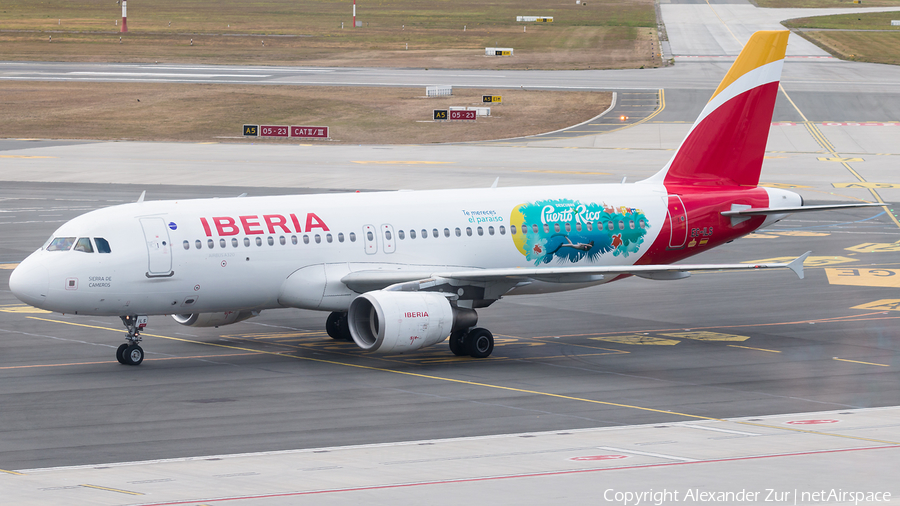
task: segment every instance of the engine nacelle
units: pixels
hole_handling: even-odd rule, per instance
[[[228,312],[208,313],[176,314],[171,315],[178,324],[194,327],[216,327],[231,324],[245,320],[258,315],[260,311],[226,311]]]
[[[348,321],[351,334],[355,343],[364,350],[381,353],[402,353],[434,345],[444,340],[454,329],[474,326],[477,321],[477,314],[471,309],[453,308],[446,297],[440,293],[427,292],[372,291],[355,298],[349,308]]]

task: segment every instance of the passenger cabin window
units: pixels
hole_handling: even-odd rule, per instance
[[[76,237],[60,237],[52,240],[50,244],[47,248],[47,251],[66,251],[70,250],[76,241]]]
[[[111,253],[111,249],[109,245],[108,241],[103,238],[98,238],[94,237],[94,242],[96,246],[97,252],[105,254]]]
[[[401,240],[405,239],[405,232],[402,230],[398,230],[398,236]]]
[[[75,251],[79,251],[87,253],[93,253],[93,248],[91,242],[89,238],[79,238],[76,243],[74,249]]]

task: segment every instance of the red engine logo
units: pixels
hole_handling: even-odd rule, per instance
[[[427,317],[429,316],[427,312],[407,312],[403,315],[407,318],[420,318]]]

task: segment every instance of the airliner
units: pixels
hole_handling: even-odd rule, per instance
[[[42,247],[23,260],[10,275],[9,287],[18,299],[36,307],[65,314],[120,317],[128,333],[115,354],[121,364],[138,365],[145,359],[140,336],[151,315],[170,315],[180,324],[198,327],[229,325],[251,318],[268,309],[297,308],[328,311],[325,328],[331,338],[351,340],[364,351],[386,354],[406,353],[449,340],[450,351],[458,356],[489,357],[495,344],[490,330],[477,327],[478,311],[509,295],[551,293],[604,284],[632,276],[654,280],[680,280],[694,271],[790,268],[802,279],[805,254],[788,263],[742,264],[678,264],[674,263],[751,233],[796,212],[881,204],[805,206],[797,193],[758,185],[788,38],[788,31],[761,31],[752,36],[669,162],[654,176],[636,183],[545,186],[474,189],[155,201],[143,200],[92,211],[63,224]]]

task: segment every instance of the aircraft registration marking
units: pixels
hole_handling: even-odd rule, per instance
[[[897,252],[900,252],[900,243],[864,243],[844,249],[851,251],[865,253]]]
[[[668,333],[662,334],[664,336],[701,341],[739,342],[744,341],[750,338],[750,336],[746,336],[706,331],[687,331],[685,332]]]
[[[890,183],[864,182],[853,182],[851,183],[834,183],[831,185],[835,188],[854,188],[877,189],[885,189],[900,188],[900,184]],[[850,161],[861,161],[861,159],[847,159]]]
[[[853,306],[852,309],[884,310],[889,311],[900,311],[900,299],[881,299],[869,303]]]
[[[900,287],[900,269],[860,268],[825,268],[826,273],[829,284],[836,285],[879,287],[892,287],[896,288]]]
[[[804,267],[823,267],[829,265],[833,265],[857,261],[857,259],[837,256],[809,256],[804,262]],[[775,257],[766,259],[748,261],[740,262],[743,263],[785,263],[793,260],[797,257]]]

